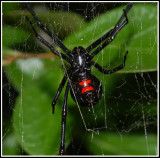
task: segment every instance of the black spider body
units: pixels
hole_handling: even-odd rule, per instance
[[[61,92],[68,78],[67,85],[65,91],[64,101],[62,107],[62,116],[61,133],[61,137],[59,153],[62,156],[65,152],[65,131],[66,127],[67,107],[67,101],[69,90],[74,101],[78,103],[79,105],[86,106],[90,107],[98,103],[101,98],[102,94],[102,86],[99,80],[95,76],[91,74],[91,66],[96,67],[101,73],[106,74],[111,74],[120,70],[124,68],[128,51],[125,53],[122,64],[111,70],[107,70],[103,68],[97,63],[93,62],[92,59],[104,48],[113,41],[116,36],[124,26],[128,24],[127,14],[132,7],[134,3],[129,3],[126,8],[123,12],[124,12],[114,27],[114,28],[109,31],[90,45],[85,49],[80,46],[74,48],[72,52],[65,46],[59,38],[44,25],[41,22],[31,7],[30,3],[26,3],[27,6],[34,19],[36,20],[37,24],[44,32],[50,36],[53,40],[66,54],[56,51],[53,46],[49,43],[41,36],[37,33],[32,23],[26,15],[26,17],[32,28],[37,39],[40,41],[50,49],[52,53],[66,61],[72,66],[66,71],[55,96],[52,103],[52,113],[54,113],[56,103]]]
[[[71,65],[72,72],[70,76],[71,91],[71,95],[74,101],[76,101],[79,105],[88,106],[92,106],[96,104],[100,99],[102,95],[102,87],[100,82],[96,77],[91,74],[91,66],[89,60],[90,56],[83,47],[75,47],[72,52],[73,56],[72,64]]]

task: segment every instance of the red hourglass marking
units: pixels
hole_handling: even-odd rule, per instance
[[[81,93],[83,94],[84,93],[87,91],[90,91],[95,89],[91,86],[87,86],[91,81],[92,80],[85,80],[87,81],[83,81],[78,84],[82,86],[86,86],[88,87],[85,87],[83,88]]]

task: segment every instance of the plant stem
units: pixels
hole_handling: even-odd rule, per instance
[[[39,54],[22,54],[14,56],[10,57],[12,56],[5,56],[5,59],[3,61],[3,66],[5,66],[9,65],[14,61],[19,59],[23,59],[38,58],[46,59],[49,58],[55,58],[56,56],[54,54],[50,53],[41,53]]]

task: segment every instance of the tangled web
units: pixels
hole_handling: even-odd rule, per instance
[[[61,107],[63,103],[64,93],[64,89],[56,106],[55,114],[51,116],[51,102],[58,88],[60,82],[69,65],[59,57],[59,59],[52,56],[39,55],[39,58],[32,58],[31,54],[41,54],[45,52],[49,52],[48,48],[36,40],[31,32],[33,31],[26,23],[24,15],[30,15],[26,11],[25,5],[20,3],[16,3],[17,10],[22,12],[17,12],[13,10],[5,11],[5,5],[3,5],[4,9],[3,22],[4,20],[4,31],[3,35],[9,37],[11,32],[13,31],[11,38],[5,46],[4,51],[9,51],[13,53],[21,52],[24,55],[28,54],[25,59],[21,58],[14,61],[9,65],[3,67],[3,135],[3,155],[13,154],[10,155],[18,154],[22,155],[26,154],[31,155],[50,155],[55,154],[59,150],[61,118]],[[73,155],[136,155],[153,155],[157,154],[156,138],[157,136],[157,74],[156,70],[147,69],[143,71],[144,60],[143,53],[143,38],[140,39],[139,48],[134,48],[135,52],[136,62],[128,63],[129,68],[124,71],[110,75],[106,75],[99,73],[96,69],[92,67],[92,72],[100,81],[103,87],[103,95],[100,102],[90,108],[86,107],[82,107],[72,100],[70,94],[68,100],[68,112],[66,130],[66,154]],[[99,2],[86,3],[57,2],[53,3],[37,3],[33,4],[33,9],[37,12],[41,19],[60,39],[67,43],[66,47],[72,50],[76,46],[67,39],[69,35],[81,36],[79,41],[83,43],[87,34],[75,33],[79,30],[92,21],[94,21],[93,30],[90,41],[94,42],[96,34],[104,32],[99,27],[97,18],[119,7],[125,7],[128,3],[105,3]],[[123,53],[127,48],[128,41],[126,39],[124,44],[116,46],[116,52],[114,42],[107,48],[107,52],[103,49],[93,60],[98,63],[104,68],[111,69],[117,66],[121,63],[123,57]],[[30,136],[27,132],[30,127],[34,132],[33,124],[41,126],[39,129],[35,129],[36,133],[35,137],[38,140],[31,138],[34,142],[30,142]],[[145,52],[144,55],[150,55],[155,51],[156,39],[149,38],[151,52]],[[55,42],[36,27],[39,32],[48,42],[52,43],[56,50],[61,50],[53,43]],[[39,109],[41,105],[38,106],[36,100],[44,101],[45,107],[41,112],[36,112],[36,108]],[[133,28],[137,28],[133,14],[129,16],[129,20]],[[112,23],[112,17],[106,21],[110,27],[108,30],[115,26]],[[146,26],[141,21],[140,32],[145,34],[144,30]],[[48,133],[44,137],[40,129],[48,128]],[[54,131],[52,124],[57,128],[59,133],[55,134],[50,129]],[[39,139],[44,139],[45,144],[37,143]],[[40,122],[31,121],[30,117],[36,119]],[[31,113],[24,111],[31,107]],[[116,40],[120,40],[121,35],[117,35]],[[53,122],[57,116],[57,126]],[[113,58],[114,51],[119,55]],[[135,36],[133,34],[130,40],[134,40]],[[143,7],[147,6],[147,3],[142,3]],[[15,145],[12,146],[7,142],[11,142]],[[33,17],[29,16],[32,21],[34,21]],[[136,148],[136,140],[139,144]],[[156,6],[156,2],[151,5]],[[36,22],[33,22],[34,26],[36,26]],[[41,91],[36,87],[41,87]],[[21,18],[17,17],[20,13]],[[18,41],[16,44],[12,41]],[[47,122],[50,118],[52,121]],[[29,94],[33,90],[33,94]],[[29,100],[28,104],[25,100]],[[124,37],[127,38],[123,32]],[[19,18],[13,18],[14,16]],[[98,33],[97,29],[100,29]],[[36,93],[35,89],[38,89]],[[137,151],[141,148],[141,151]]]

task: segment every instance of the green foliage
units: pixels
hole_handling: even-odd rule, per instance
[[[18,155],[21,153],[17,150],[20,149],[19,146],[19,145],[17,141],[17,139],[14,133],[13,132],[9,134],[6,135],[8,136],[4,139],[3,144],[3,155]]]
[[[2,5],[2,10],[3,14],[6,13],[10,12],[11,11],[15,11],[13,10],[19,9],[19,7],[23,4],[21,3],[15,3],[11,2],[7,3],[3,2]]]
[[[137,134],[123,135],[115,133],[112,133],[102,132],[98,135],[94,134],[95,135],[88,135],[86,143],[88,143],[89,149],[94,155],[126,155],[156,155],[157,146],[156,145],[157,141],[157,137],[154,135],[149,135],[146,137],[143,135]],[[92,138],[92,141],[91,146],[89,143]]]
[[[156,90],[157,78],[156,74],[157,66],[157,5],[143,4],[135,4],[128,15],[129,23],[116,37],[114,41],[93,59],[105,68],[111,69],[122,63],[124,52],[129,51],[125,68],[115,74],[109,75],[103,75],[94,68],[92,68],[92,73],[99,78],[103,86],[104,95],[99,103],[91,109],[84,107],[77,108],[77,104],[72,99],[70,95],[68,101],[68,112],[66,134],[66,149],[72,140],[77,139],[83,143],[90,154],[101,155],[156,155],[157,143],[156,139],[157,113],[157,94]],[[30,155],[54,155],[58,154],[60,141],[61,125],[61,110],[64,97],[64,89],[59,98],[56,106],[54,116],[52,113],[51,101],[55,95],[64,74],[63,68],[68,64],[61,64],[61,59],[56,58],[50,59],[40,59],[36,58],[32,59],[23,59],[17,60],[8,66],[3,68],[10,82],[19,93],[12,114],[14,134],[9,137],[5,137],[3,145],[3,155],[16,155],[16,148],[20,145],[25,152]],[[71,50],[76,46],[81,46],[86,47],[111,29],[115,24],[122,13],[123,8],[121,7],[101,15],[87,23],[80,17],[75,14],[63,12],[45,14],[37,13],[44,23],[48,23],[50,28],[56,32],[58,36],[64,40],[64,44]],[[3,56],[7,55],[17,49],[26,52],[31,49],[36,52],[38,50],[42,51],[42,47],[35,48],[35,39],[28,36],[32,30],[26,22],[22,20],[24,15],[16,10],[13,11],[5,9],[3,31]],[[99,129],[100,136],[89,132],[85,136],[85,140],[83,141],[83,134],[87,132],[84,128],[84,123],[88,129]],[[16,145],[11,149],[12,144],[8,146],[11,140]],[[20,28],[14,26],[18,23],[22,23]],[[103,131],[102,127],[106,128],[107,132]],[[114,134],[118,131],[120,135]],[[29,12],[25,13],[29,16]],[[70,24],[74,24],[72,28]],[[28,44],[30,48],[26,48]]]
[[[13,116],[15,133],[16,133],[18,140],[21,144],[25,151],[34,155],[53,155],[57,154],[59,150],[59,146],[60,138],[59,139],[61,128],[60,129],[61,117],[61,105],[57,104],[54,116],[52,113],[51,104],[52,97],[48,95],[47,91],[45,92],[41,90],[34,84],[33,84],[22,90],[23,91],[19,97],[17,98],[16,105],[16,110]],[[69,144],[70,140],[69,136],[69,128],[67,128],[66,137],[66,145]],[[69,123],[74,124],[72,123],[73,117],[72,119],[70,114],[67,118],[72,121]],[[32,93],[32,97],[31,96],[27,95]],[[36,98],[33,100],[31,97]]]
[[[26,38],[27,34],[24,30],[19,28],[18,31],[16,28],[8,26],[4,26],[3,31],[2,38],[3,46],[6,47],[11,47],[22,42]],[[8,38],[8,36],[12,37],[13,38]]]
[[[120,32],[112,43],[104,49],[102,51],[101,55],[98,55],[95,57],[95,61],[99,63],[103,63],[104,67],[107,67],[110,63],[113,67],[122,61],[122,58],[126,51],[128,50],[129,53],[127,59],[125,68],[118,72],[129,73],[154,71],[156,71],[157,67],[157,11],[156,6],[149,5],[135,4],[133,8],[130,11],[128,15],[129,20],[129,24]],[[75,34],[73,34],[67,38],[64,42],[71,50],[76,46],[80,45],[85,48],[110,30],[115,25],[119,18],[120,17],[116,15],[120,15],[123,13],[122,8],[117,8],[96,18],[88,24],[84,26],[81,30]],[[97,56],[99,57],[97,61]],[[117,63],[114,65],[112,64]]]

